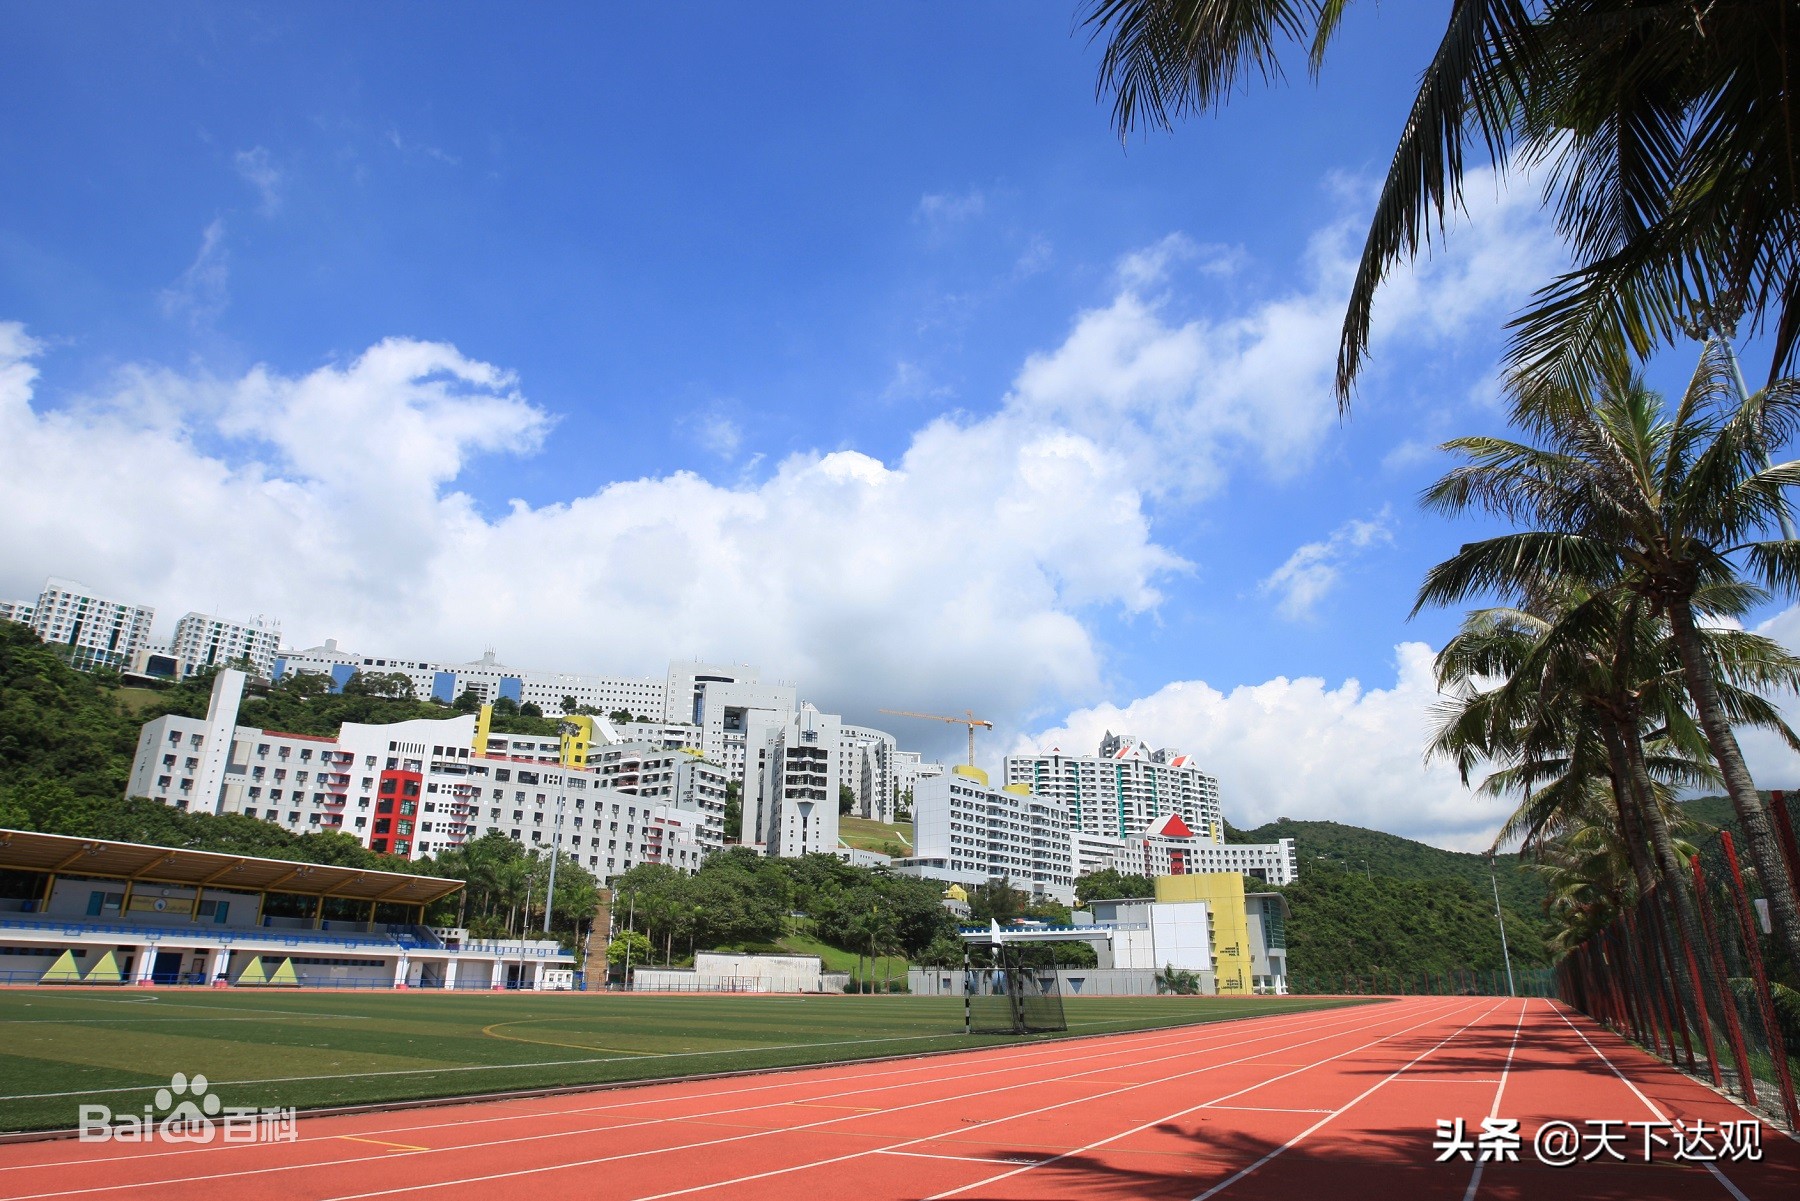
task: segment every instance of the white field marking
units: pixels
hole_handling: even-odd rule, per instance
[[[760,1109],[772,1108],[785,1102],[775,1101],[752,1105],[624,1123],[608,1123],[598,1126],[467,1144],[436,1150],[457,1152],[591,1134],[597,1131],[614,1132],[637,1128],[745,1113]],[[167,1178],[99,1188],[73,1189],[41,1194],[32,1194],[31,1198],[57,1197],[107,1191],[120,1188],[145,1187],[162,1184],[182,1184],[244,1176],[252,1176],[281,1171],[289,1171],[363,1163],[392,1158],[391,1154],[281,1165],[186,1177]],[[704,1147],[844,1122],[868,1116],[863,1113],[853,1113],[792,1127],[774,1128],[749,1134],[669,1147],[657,1148],[623,1155],[603,1157],[589,1162],[600,1163],[674,1151]],[[1125,1048],[1112,1047],[1091,1054],[1064,1058],[1063,1063],[1095,1059],[1115,1059],[1122,1055],[1139,1054],[1143,1051],[1178,1045],[1183,1039],[1173,1039],[1146,1047],[1135,1045]],[[964,1097],[981,1096],[1017,1088],[1034,1087],[1046,1081],[1035,1079],[978,1092],[961,1094],[959,1098],[939,1098],[902,1106],[896,1106],[880,1111],[885,1113],[914,1108],[924,1105],[941,1104]],[[891,1087],[908,1087],[917,1083],[941,1083],[1002,1074],[1015,1068],[1006,1067],[952,1076],[937,1076],[930,1080],[904,1083]],[[1109,1063],[1083,1072],[1070,1073],[1063,1077],[1053,1077],[1052,1080],[1075,1079],[1096,1073],[1116,1070],[1118,1063]],[[1325,1019],[1340,1018],[1349,1010],[1333,1009],[1292,1015],[1296,1017]],[[1307,1032],[1284,1029],[1239,1042],[1261,1042]],[[836,1096],[863,1096],[882,1089],[857,1088],[834,1094],[829,1093],[812,1099],[823,1100]],[[1203,1027],[1188,1027],[1186,1034],[1211,1033]],[[76,1162],[87,1165],[115,1161],[87,1160]],[[21,1170],[52,1165],[21,1165]],[[1051,1050],[1051,1044],[1038,1044],[1037,1049]],[[367,1133],[393,1133],[397,1131],[372,1131]],[[1216,1065],[1223,1068],[1238,1060]],[[134,1162],[147,1156],[133,1155]],[[27,1201],[26,1197],[17,1197],[12,1201]],[[1287,1045],[1305,1046],[1308,1042]],[[508,1173],[502,1175],[516,1175],[520,1173]],[[418,1187],[435,1187],[430,1184]]]
[[[1235,1093],[1198,1104],[1043,1160],[1038,1166],[1052,1164],[1075,1155],[1083,1154],[1135,1134],[1169,1123],[1198,1111],[1216,1107],[1221,1103],[1260,1089],[1386,1041],[1408,1031],[1399,1031],[1377,1040],[1261,1081]],[[1338,1109],[1329,1111],[1326,1115],[1282,1146],[1195,1200],[1201,1201],[1249,1174],[1337,1116],[1388,1081],[1383,1080]],[[931,1201],[937,1201],[1018,1175],[1030,1169],[1020,1168],[934,1195]],[[1479,1021],[1499,1006],[1497,1002],[1403,1067],[1401,1072]],[[1447,1015],[1439,1013],[1407,1030],[1411,1030],[1443,1019]],[[1465,1012],[1473,1006],[1463,1006],[1453,1017]],[[1393,1079],[1397,1072],[1386,1079]]]
[[[858,1065],[848,1064],[803,1065],[803,1071],[781,1073],[782,1078],[772,1083],[652,1096],[637,1095],[630,1099],[591,1106],[487,1115],[442,1122],[406,1124],[369,1130],[365,1134],[408,1134],[521,1120],[588,1114],[689,1100],[705,1101],[722,1097],[795,1088],[817,1081],[812,1072],[828,1072]],[[1116,1050],[1155,1050],[1200,1039],[1191,1049],[1204,1051],[1221,1042],[1240,1042],[1241,1029],[1231,1023],[1247,1019],[1230,1019],[1175,1027],[1160,1027],[1114,1036],[1109,1054]],[[998,1045],[969,1049],[965,1055],[982,1057],[982,1062],[1007,1061],[1002,1067],[964,1074],[955,1079],[969,1079],[1032,1066],[1039,1058],[1073,1062],[1056,1039],[1021,1045]],[[932,1073],[932,1083],[942,1080],[947,1057],[936,1057],[903,1067],[890,1063],[834,1077],[832,1085],[867,1078]],[[257,1144],[237,1143],[215,1146],[197,1146],[133,1154],[133,1161],[257,1148]],[[1266,1015],[1266,1026],[1291,1022],[1306,1023],[1366,1007],[1350,1006]],[[58,1166],[87,1167],[103,1161],[88,1157],[77,1160],[0,1166],[0,1173]],[[822,1098],[863,1095],[869,1088],[821,1094]],[[909,1087],[912,1082],[900,1081],[884,1087]],[[491,1103],[470,1100],[469,1107],[483,1107]],[[719,1113],[743,1113],[741,1108]]]
[[[1556,1013],[1620,1081],[1624,1083],[1653,1116],[1659,1121],[1668,1121],[1667,1115],[1638,1088],[1636,1084],[1626,1077],[1607,1055],[1598,1048],[1559,1008]],[[1702,1165],[1735,1201],[1749,1201],[1745,1194],[1711,1161],[1702,1161]],[[1766,1127],[1770,1125],[1758,1117],[1758,1121]]]
[[[865,1118],[868,1114],[851,1114],[810,1123],[697,1142],[517,1171],[497,1173],[477,1177],[411,1184],[403,1187],[328,1199],[332,1201],[359,1201],[364,1198],[423,1191],[427,1189],[490,1181],[571,1168],[591,1167],[599,1164],[646,1157],[670,1152],[687,1151],[807,1130]],[[952,1136],[1019,1118],[1082,1104],[1137,1088],[1146,1087],[1251,1061],[1268,1052],[1261,1052],[1168,1077],[1100,1092],[971,1125],[962,1125],[942,1133],[892,1144],[885,1150],[895,1150],[926,1143],[942,1141]],[[1115,1070],[1119,1065],[1115,1063],[1057,1077],[1041,1078],[1003,1087],[890,1107],[882,1111],[883,1115],[935,1105],[955,1104],[971,1098],[1023,1088],[1033,1088]],[[704,1190],[861,1157],[880,1149],[872,1149],[835,1158],[659,1195],[671,1196]],[[1283,1045],[1282,1054],[1291,1048],[1310,1045],[1346,1033],[1340,1030],[1317,1038]],[[32,1198],[18,1198],[14,1201],[36,1201]],[[1248,1041],[1268,1041],[1260,1038]]]
[[[0,1025],[43,1024],[69,1025],[124,1022],[138,1023],[157,1022],[183,1022],[193,1025],[197,1019],[189,1016],[143,1017],[44,1019],[0,1019]],[[257,1017],[215,1017],[207,1020],[221,1022],[246,1022],[264,1020]]]
[[[950,1141],[970,1132],[1075,1105],[1084,1104],[1139,1088],[1165,1084],[1201,1074],[1214,1069],[1208,1067],[1119,1088],[1070,1101],[1058,1103],[973,1124],[965,1125],[941,1133],[892,1144],[888,1147],[849,1153],[831,1158],[794,1165],[741,1177],[640,1197],[636,1201],[662,1201],[667,1198],[717,1189],[850,1161],[885,1150],[895,1150],[924,1143]],[[1323,1059],[1309,1067],[1362,1050],[1438,1020],[1441,1015],[1436,1015],[1425,1021],[1393,1032],[1349,1050]],[[949,1196],[981,1184],[1006,1178],[1028,1171],[1031,1167],[1022,1167],[938,1196]],[[1279,1053],[1285,1054],[1292,1049],[1328,1040],[1321,1038],[1284,1046]],[[1213,1067],[1231,1066],[1258,1058],[1253,1055]],[[1039,1166],[1065,1157],[1072,1152],[1040,1160],[1032,1166]],[[331,1201],[356,1201],[352,1198],[335,1198]],[[1247,1089],[1227,1096],[1238,1096]]]
[[[615,1062],[634,1062],[719,1055],[724,1056],[760,1052],[954,1038],[948,1032],[924,1035],[888,1037],[694,1051],[600,1056],[550,1061],[537,1061],[490,1065],[471,1065],[282,1077],[221,1080],[213,1082],[221,1086],[306,1082],[373,1077],[433,1075],[483,1071],[518,1070],[556,1066],[570,1066]],[[149,1091],[168,1086],[164,1083],[43,1093],[0,1096],[0,1101],[35,1100]]]
[[[1493,1102],[1488,1117],[1493,1118],[1498,1117],[1501,1102],[1525,1016],[1529,1010],[1529,998],[1523,1001]],[[1462,1201],[1472,1201],[1476,1195],[1486,1166],[1486,1160],[1477,1161]]]
[[[59,995],[59,1000],[87,1002],[97,1004],[122,1005],[142,1005],[154,1002],[161,1007],[177,1007],[202,1010],[216,1014],[233,1012],[238,1007],[229,1005],[211,1005],[166,1001],[159,1001],[156,997],[133,998],[118,998],[96,997],[71,993]],[[371,1015],[346,1014],[316,1011],[301,1011],[278,1009],[258,1009],[257,1014],[278,1014],[339,1020],[372,1020]]]
[[[1329,1109],[1317,1108],[1290,1108],[1247,1106],[1237,1106],[1213,1104],[1208,1106],[1209,1109],[1239,1112],[1280,1113],[1295,1114],[1312,1113],[1316,1114],[1333,1112]]]

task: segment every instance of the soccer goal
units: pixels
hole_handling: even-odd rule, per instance
[[[1067,1023],[1060,989],[1054,943],[1025,944],[1002,942],[994,944],[966,944],[963,980],[966,1032],[1023,1034],[1067,1031]]]

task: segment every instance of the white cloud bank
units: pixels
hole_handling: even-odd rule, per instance
[[[351,360],[288,376],[261,366],[238,379],[133,367],[96,395],[51,405],[36,395],[38,345],[20,325],[0,323],[0,505],[9,529],[0,551],[0,594],[31,596],[48,573],[158,605],[162,632],[186,609],[281,616],[288,643],[305,647],[331,635],[356,648],[455,659],[492,645],[516,666],[660,674],[669,658],[692,654],[758,663],[823,703],[869,718],[876,707],[980,711],[1018,729],[1020,714],[1097,696],[1105,654],[1086,618],[1096,610],[1151,611],[1184,563],[1155,539],[1155,506],[1196,502],[1221,490],[1235,470],[1287,475],[1306,465],[1338,418],[1328,386],[1355,222],[1342,222],[1314,237],[1296,286],[1223,316],[1172,318],[1179,282],[1242,269],[1235,254],[1173,238],[1123,260],[1109,301],[1077,315],[1060,346],[1028,358],[1003,401],[986,416],[946,415],[926,423],[891,464],[851,450],[792,455],[761,480],[726,486],[687,472],[609,483],[562,501],[486,514],[455,484],[478,457],[532,454],[555,433],[556,417],[528,401],[512,374],[449,345],[388,338]],[[1337,745],[1388,766],[1370,777],[1321,764],[1304,778],[1342,800],[1343,816],[1396,828],[1461,830],[1425,789],[1387,785],[1416,773],[1416,730],[1359,716],[1382,694],[1282,679],[1229,697],[1244,708],[1241,737],[1203,746],[1179,731],[1170,738],[1210,755],[1231,797],[1283,797],[1306,700],[1338,716]],[[1547,236],[1511,201],[1455,241],[1456,256],[1404,273],[1384,299],[1382,344],[1451,344],[1496,318],[1537,278]],[[224,305],[223,226],[216,223],[168,305],[193,319]],[[1277,811],[1257,805],[1231,809],[1234,822]],[[1413,697],[1408,675],[1383,714]]]
[[[1385,507],[1371,519],[1353,519],[1342,524],[1324,540],[1303,544],[1273,572],[1259,583],[1259,592],[1278,597],[1277,612],[1289,621],[1306,621],[1316,617],[1317,607],[1337,585],[1344,569],[1364,552],[1375,546],[1392,543],[1391,510]]]
[[[1235,826],[1252,827],[1280,817],[1334,821],[1389,831],[1455,850],[1485,850],[1510,805],[1476,796],[1461,784],[1453,764],[1423,761],[1422,752],[1432,727],[1431,707],[1439,698],[1433,672],[1433,650],[1420,642],[1395,647],[1395,678],[1390,686],[1367,690],[1354,678],[1332,687],[1319,677],[1280,678],[1223,692],[1200,681],[1176,682],[1125,706],[1103,705],[1074,712],[1061,726],[1020,741],[1020,750],[1057,746],[1076,753],[1092,754],[1105,730],[1136,733],[1154,746],[1172,746],[1190,753],[1220,780],[1224,815]]]

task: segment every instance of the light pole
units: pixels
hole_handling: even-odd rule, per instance
[[[1696,302],[1689,318],[1680,323],[1689,336],[1708,344],[1716,342],[1722,349],[1731,371],[1740,402],[1748,402],[1749,391],[1731,340],[1735,334],[1738,317],[1742,307],[1741,297],[1728,296],[1715,303]],[[1779,511],[1779,523],[1784,539],[1792,542],[1799,536],[1785,506]],[[1761,453],[1761,465],[1766,470],[1773,464],[1765,444]]]
[[[1490,881],[1493,888],[1497,917],[1509,987],[1509,996],[1517,996],[1510,960],[1510,956],[1504,922],[1504,918],[1497,886],[1494,855],[1490,849]]]
[[[546,935],[550,933],[557,862],[564,811],[564,798],[558,796],[553,830],[553,839],[551,848],[550,865],[543,930]]]

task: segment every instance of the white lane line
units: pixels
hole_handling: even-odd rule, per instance
[[[29,1198],[63,1197],[166,1184],[183,1184],[248,1176],[260,1176],[276,1172],[297,1171],[393,1159],[395,1154],[391,1153],[320,1161],[265,1166],[210,1174],[137,1181],[128,1184],[72,1189],[15,1197],[12,1201],[25,1201]],[[609,1123],[567,1131],[559,1131],[467,1144],[410,1154],[427,1154],[476,1150],[592,1134],[601,1131],[608,1133],[706,1118],[734,1115],[777,1106],[786,1103],[777,1101],[693,1114],[681,1114],[635,1122]],[[678,1150],[711,1146],[852,1120],[867,1114],[849,1114],[799,1126],[776,1128],[752,1134],[651,1149],[646,1151],[600,1158],[587,1162],[595,1164]],[[1120,1055],[1135,1054],[1164,1047],[1177,1047],[1185,1041],[1193,1041],[1196,1033],[1214,1034],[1204,1027],[1187,1027],[1182,1036],[1145,1047],[1134,1045],[1123,1049],[1112,1047],[1086,1055],[1061,1058],[1064,1063],[1095,1059],[1116,1060]],[[953,1081],[1005,1074],[1013,1066],[966,1073],[959,1077],[937,1077],[931,1080],[905,1083],[893,1087],[908,1087],[916,1083],[938,1083],[946,1079]],[[1293,1016],[1321,1019],[1309,1028],[1317,1028],[1354,1010],[1333,1009]],[[962,1097],[982,1096],[1015,1088],[1034,1087],[1044,1081],[1037,1079],[972,1093],[963,1093]],[[1101,1066],[1051,1079],[1072,1079],[1096,1073],[1116,1070],[1119,1064],[1111,1061]],[[1239,1042],[1264,1042],[1274,1039],[1291,1037],[1296,1031],[1285,1028]],[[829,1093],[812,1100],[827,1100],[837,1096],[865,1096],[870,1092],[884,1089],[857,1088],[838,1093]],[[959,1098],[938,1098],[930,1101],[889,1108],[886,1113],[927,1105],[948,1103]],[[1219,1032],[1220,1037],[1243,1032],[1239,1030]],[[512,1172],[499,1174],[504,1177],[529,1173]]]
[[[1357,1047],[1261,1081],[1237,1092],[1192,1106],[1049,1158],[1037,1166],[1050,1165],[1072,1156],[1084,1154],[1135,1134],[1162,1126],[1193,1113],[1218,1106],[1220,1102],[1227,1101],[1389,1040],[1399,1035],[1444,1019],[1445,1013],[1436,1013],[1423,1022]],[[1283,1145],[1197,1199],[1201,1201],[1256,1170],[1306,1137],[1448,1041],[1499,1007],[1497,1002],[1405,1066],[1345,1105],[1332,1111]],[[934,1195],[929,1201],[938,1201],[1019,1175],[1028,1169],[1021,1168],[977,1181]],[[1466,1013],[1471,1006],[1465,1006],[1450,1017]]]
[[[1611,1071],[1618,1079],[1622,1081],[1656,1119],[1665,1122],[1669,1120],[1666,1114],[1640,1090],[1636,1084],[1623,1074],[1613,1061],[1592,1042],[1582,1030],[1574,1024],[1559,1007],[1556,1013],[1564,1022]],[[1735,1201],[1749,1201],[1748,1197],[1710,1160],[1701,1163]]]
[[[1522,1003],[1519,1017],[1515,1029],[1488,1118],[1498,1118],[1501,1102],[1516,1050],[1523,1022],[1529,1009],[1529,999]],[[1486,1164],[1484,1160],[1476,1164],[1470,1181],[1462,1201],[1473,1201],[1479,1188]]]
[[[1184,1072],[1136,1085],[1127,1086],[1080,1099],[1013,1114],[933,1135],[892,1144],[889,1150],[932,1142],[950,1140],[976,1130],[1037,1115],[1074,1104],[1088,1105],[1095,1101],[1139,1088],[1165,1084],[1201,1074],[1219,1067],[1250,1061],[1262,1056],[1254,1055],[1230,1063]],[[732,1186],[814,1168],[834,1165],[859,1158],[874,1152],[862,1151],[692,1187],[641,1197],[636,1201],[662,1201],[667,1198]],[[1377,1044],[1438,1020],[1441,1014],[1319,1061],[1326,1062]],[[1007,1178],[1028,1171],[1031,1167],[1021,1167],[937,1196],[947,1197],[978,1185]],[[1301,1043],[1291,1043],[1282,1047],[1279,1053],[1284,1054],[1296,1048],[1328,1040],[1321,1038]],[[1038,1161],[1033,1167],[1057,1161],[1079,1151],[1066,1153]],[[1263,1085],[1265,1081],[1214,1100],[1226,1100]],[[1295,1069],[1302,1072],[1314,1064]],[[332,1201],[352,1201],[340,1198]],[[1383,1023],[1370,1023],[1375,1027]]]
[[[1344,1105],[1231,1177],[1194,1198],[1194,1201],[1207,1201],[1239,1181],[1246,1178],[1354,1106],[1474,1025],[1499,1007],[1497,1003],[1382,1080],[1376,1083]]]
[[[1032,1165],[1042,1161],[1011,1158],[995,1158],[972,1156],[959,1156],[900,1150],[884,1150],[873,1151],[872,1154],[986,1164],[1015,1164]]]
[[[675,1151],[697,1151],[703,1147],[717,1147],[726,1143],[746,1142],[755,1138],[768,1138],[774,1134],[790,1134],[827,1125],[836,1125],[869,1117],[864,1113],[855,1113],[855,1115],[844,1115],[799,1125],[790,1125],[749,1134],[734,1134],[728,1138],[717,1138],[696,1143],[681,1143],[672,1147],[660,1147],[610,1156],[600,1156],[594,1160],[575,1161],[571,1163],[557,1163],[541,1169],[524,1169],[513,1172],[494,1172],[485,1176],[418,1183],[399,1188],[384,1188],[375,1192],[362,1192],[342,1197],[329,1197],[328,1201],[364,1201],[365,1197],[381,1197],[422,1192],[427,1188],[446,1188],[501,1179],[517,1178],[517,1176],[535,1176],[549,1170],[575,1169],[579,1167],[593,1167],[602,1163],[613,1163],[620,1160],[635,1160]],[[982,1097],[1024,1088],[1041,1088],[1046,1084],[1057,1084],[1066,1080],[1077,1080],[1102,1071],[1118,1071],[1116,1061],[1084,1071],[1072,1071],[1058,1077],[1048,1077],[1011,1084],[1002,1088],[984,1089],[975,1093],[960,1093],[954,1097],[940,1097],[881,1110],[882,1116],[925,1107],[957,1105],[971,1097]],[[1110,1097],[1116,1093],[1124,1093],[1133,1088],[1146,1088],[1141,1084],[1131,1084],[1102,1093],[1093,1093],[1022,1113],[1015,1113],[972,1125],[962,1125],[939,1134],[930,1134],[924,1138],[910,1138],[904,1142],[892,1143],[885,1151],[897,1151],[903,1147],[915,1147],[920,1143],[940,1142],[955,1134],[966,1134],[1000,1122],[1011,1122],[1020,1116],[1031,1116],[1070,1106],[1083,1106],[1097,1098]],[[751,1176],[675,1190],[654,1195],[658,1197],[671,1197],[690,1192],[703,1192],[709,1188],[719,1188],[769,1176],[780,1176],[784,1173],[818,1166],[813,1163],[804,1163],[790,1169],[782,1169],[775,1172],[760,1172]],[[1272,1052],[1260,1052],[1232,1061],[1221,1061],[1193,1071],[1185,1071],[1167,1079],[1177,1079],[1229,1067],[1238,1062],[1246,1062]],[[1308,1039],[1302,1043],[1285,1043],[1282,1047],[1283,1052],[1293,1046],[1309,1046],[1313,1043],[1321,1043],[1346,1032],[1338,1031],[1313,1039]],[[871,1149],[823,1161],[820,1163],[838,1163],[843,1160],[856,1160],[879,1149]],[[1109,1055],[1088,1055],[1083,1059],[1101,1059],[1105,1057],[1116,1057],[1117,1051]],[[1267,1036],[1259,1039],[1246,1039],[1251,1043],[1265,1043]],[[1270,1037],[1291,1037],[1291,1031]],[[681,1118],[670,1118],[671,1122],[680,1122]],[[15,1201],[27,1201],[24,1196]],[[1301,1030],[1300,1034],[1305,1034],[1305,1030]],[[647,1196],[643,1201],[650,1201]]]

